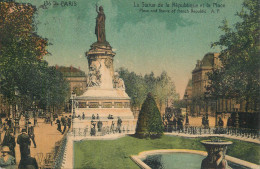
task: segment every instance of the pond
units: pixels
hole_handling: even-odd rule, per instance
[[[143,161],[146,164],[153,169],[200,169],[201,167],[201,163],[205,156],[200,155],[196,154],[182,153],[173,153],[169,154],[148,155]],[[234,169],[250,169],[250,168],[233,163],[229,161],[228,162],[229,166]]]

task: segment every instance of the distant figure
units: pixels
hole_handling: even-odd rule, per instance
[[[95,119],[99,119],[99,114],[97,114],[97,118]]]
[[[28,155],[28,156],[23,159],[21,159],[19,164],[18,169],[38,169],[38,165],[36,159]]]
[[[227,121],[227,127],[232,127],[233,125],[232,118],[230,116]]]
[[[68,129],[70,129],[71,125],[71,120],[72,122],[71,115],[69,115],[68,122]]]
[[[10,130],[7,130],[4,138],[2,144],[2,146],[7,146],[9,148],[10,152],[9,154],[15,158],[15,148],[16,144],[15,142],[15,138],[13,134],[13,130],[12,129],[8,129]]]
[[[56,122],[57,126],[57,130],[61,132],[62,132],[61,129],[61,124],[59,118],[57,118]]]
[[[95,115],[93,113],[92,115],[92,119],[95,119]]]
[[[67,123],[68,119],[66,115],[64,121],[64,126],[62,134],[64,134],[66,130],[67,126]]]
[[[219,127],[223,127],[224,124],[222,119],[223,118],[219,117],[218,125]]]
[[[66,122],[65,119],[64,115],[62,115],[61,120],[62,125],[64,126]]]
[[[117,129],[120,134],[121,132],[121,127],[122,121],[120,117],[118,117],[117,125]]]
[[[26,158],[29,154],[30,156],[30,145],[31,143],[30,138],[28,134],[26,134],[26,129],[24,128],[23,127],[22,132],[17,138],[17,144],[21,145],[20,146],[21,160],[24,158]]]
[[[30,138],[33,142],[34,146],[35,149],[36,147],[35,136],[34,132],[34,128],[32,125],[30,128],[29,126],[28,134]]]
[[[85,115],[83,111],[82,116],[83,121],[85,119]]]
[[[177,126],[179,131],[183,131],[183,122],[184,120],[182,115],[181,114],[177,121]]]
[[[102,132],[101,131],[103,124],[101,121],[98,121],[97,125],[98,127],[98,132]]]
[[[15,158],[11,155],[10,154],[10,150],[8,146],[4,146],[2,149],[1,154],[2,152],[2,157],[0,159],[0,168],[1,168],[15,169],[16,167],[15,165],[16,161],[15,163]]]
[[[52,127],[53,119],[53,113],[50,113],[50,121]]]
[[[38,125],[37,124],[37,112],[34,112],[34,126]]]
[[[90,134],[91,136],[95,136],[96,134],[95,124],[96,125],[93,121],[91,121],[91,125],[92,125]]]
[[[113,132],[114,134],[114,128],[115,124],[113,120],[110,128],[110,133],[112,133]]]

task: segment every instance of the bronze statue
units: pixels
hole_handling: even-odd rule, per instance
[[[97,37],[97,42],[106,42],[105,29],[105,16],[104,11],[102,6],[99,7],[99,11],[98,12],[98,7],[96,3],[96,10],[98,14],[97,19],[96,17],[96,22],[95,33]]]

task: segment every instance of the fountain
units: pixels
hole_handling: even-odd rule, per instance
[[[205,146],[208,154],[207,157],[203,160],[201,165],[201,169],[231,169],[230,165],[229,167],[227,161],[225,158],[226,150],[227,150],[227,146],[232,144],[232,142],[230,141],[220,140],[219,138],[215,138],[210,140],[204,140],[200,142]]]

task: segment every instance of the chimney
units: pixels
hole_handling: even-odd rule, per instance
[[[197,60],[197,63],[196,67],[200,67],[200,65],[201,61],[199,60]]]

